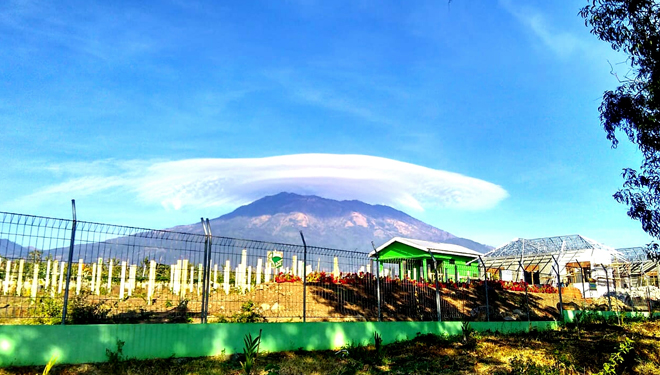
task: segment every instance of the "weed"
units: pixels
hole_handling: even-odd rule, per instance
[[[564,367],[562,364],[554,365],[548,365],[538,364],[528,359],[526,359],[521,356],[514,356],[510,363],[511,369],[512,369],[510,373],[516,375],[520,374],[539,375],[557,375],[565,373]]]
[[[578,311],[575,315],[575,322],[578,324],[584,324],[582,325],[598,323],[599,322],[601,318],[596,312],[589,310],[580,310],[582,311]]]
[[[609,360],[603,365],[603,369],[596,375],[616,375],[616,367],[624,361],[623,355],[627,354],[631,350],[633,346],[633,341],[629,338],[626,337],[623,343],[620,344],[618,350],[610,356]]]
[[[42,375],[47,375],[51,372],[50,371],[55,364],[55,361],[56,363],[58,357],[55,355],[53,355],[45,367],[42,373]]]
[[[376,354],[376,361],[381,364],[384,357],[383,345],[382,344],[383,341],[381,337],[378,333],[379,332],[374,332],[374,343]]]
[[[464,347],[468,350],[472,350],[476,348],[477,343],[476,330],[471,326],[469,321],[463,321],[461,326],[463,335],[463,341]]]
[[[125,344],[125,342],[120,340],[121,339],[117,339],[116,343],[117,349],[116,351],[110,351],[112,350],[106,348],[106,356],[108,359],[108,363],[112,365],[116,365],[124,360],[123,353],[123,347]]]
[[[450,343],[461,341],[461,336],[459,335],[450,336],[449,334],[445,333],[443,335],[439,335],[431,333],[425,334],[420,334],[415,337],[414,342],[421,343],[427,345],[444,345]],[[398,343],[402,343],[408,340],[399,340]]]
[[[244,337],[244,342],[245,346],[243,350],[245,357],[245,362],[241,362],[241,366],[245,375],[250,375],[253,368],[258,354],[261,336],[261,329],[258,336],[253,339],[250,333]]]
[[[266,373],[266,375],[279,375],[281,369],[279,365],[270,363],[272,364],[270,364],[266,365],[265,369]]]
[[[623,322],[622,318],[622,314],[619,312],[615,312],[615,313],[607,317],[604,322],[609,325],[621,325],[622,321]]]
[[[362,363],[369,363],[373,362],[373,358],[372,354],[367,346],[361,343],[357,342],[351,342],[350,349],[349,348],[350,357],[355,360]]]
[[[583,309],[577,312],[574,317],[574,321],[577,332],[578,339],[581,339],[581,326],[592,324],[596,323],[599,317],[594,311],[586,310],[583,306]]]
[[[189,299],[180,299],[177,305],[174,310],[174,316],[171,321],[179,323],[189,323],[193,320],[189,318],[188,309],[188,305]]]
[[[335,355],[341,358],[345,358],[348,357],[349,353],[349,352],[347,349],[343,348],[335,352]]]
[[[634,315],[625,315],[623,319],[624,323],[640,323],[648,321],[648,318],[644,315],[640,314],[636,314]]]
[[[658,367],[657,363],[650,361],[641,361],[635,368],[636,373],[642,375],[660,375],[660,370]]]
[[[126,359],[123,354],[123,349],[125,342],[117,338],[116,343],[116,348],[115,352],[107,348],[106,347],[107,367],[105,372],[116,373],[122,373],[125,371],[127,364],[125,361]]]

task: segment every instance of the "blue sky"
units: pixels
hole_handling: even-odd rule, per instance
[[[577,14],[584,1],[418,1],[414,2],[297,0],[262,2],[229,1],[95,2],[8,0],[0,3],[0,125],[3,136],[0,151],[0,210],[56,217],[70,217],[70,198],[76,198],[79,219],[144,227],[163,228],[219,216],[256,198],[284,190],[391,205],[453,234],[496,246],[516,237],[530,238],[578,233],[615,247],[640,246],[651,240],[611,196],[622,184],[621,168],[639,166],[640,154],[625,142],[612,151],[599,122],[597,110],[603,91],[617,86],[609,64],[620,74],[627,72],[622,57],[591,35]]]

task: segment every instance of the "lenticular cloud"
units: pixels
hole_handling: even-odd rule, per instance
[[[154,163],[129,176],[117,176],[143,201],[160,204],[167,208],[177,210],[185,206],[196,207],[231,206],[248,203],[264,196],[284,192],[311,194],[334,199],[355,199],[374,204],[384,204],[403,209],[421,210],[435,208],[483,209],[492,207],[509,195],[502,187],[485,181],[455,173],[439,170],[379,157],[359,155],[311,154],[300,154],[274,157],[242,159],[192,159]]]

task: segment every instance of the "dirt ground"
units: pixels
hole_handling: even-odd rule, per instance
[[[301,282],[290,283],[270,283],[262,284],[245,293],[233,292],[226,294],[221,290],[211,293],[209,305],[209,321],[232,320],[247,302],[252,302],[256,312],[268,321],[303,321],[303,286]],[[305,303],[307,321],[374,321],[378,319],[378,304],[376,286],[368,284],[357,285],[311,284],[307,286]],[[145,308],[143,298],[132,298],[118,303],[114,302],[113,314],[117,320],[136,320],[150,322],[176,321],[184,318],[193,322],[198,321],[201,308],[201,299],[195,294],[182,298],[176,297],[176,303],[172,302],[174,297],[165,293],[154,298],[152,305]],[[437,320],[436,289],[405,286],[392,283],[388,285],[381,285],[381,321],[407,320]],[[527,320],[527,305],[532,319],[549,320],[559,318],[558,304],[559,296],[555,294],[526,293],[489,289],[488,295],[491,320]],[[442,320],[485,320],[486,300],[484,289],[440,289]],[[580,308],[585,302],[581,298],[565,296],[564,303],[570,310]]]
[[[308,283],[306,297],[303,298],[303,282],[283,283],[270,282],[254,286],[249,291],[241,292],[232,289],[228,295],[221,288],[212,291],[209,300],[209,321],[235,321],[251,301],[248,311],[271,322],[284,321],[303,321],[303,304],[306,304],[306,321],[378,321],[377,285],[373,283],[351,284],[347,285]],[[150,302],[143,291],[138,287],[131,297],[121,300],[116,297],[105,295],[98,296],[87,293],[71,297],[68,311],[73,323],[143,323],[200,322],[201,300],[201,291],[196,287],[182,296],[172,294],[166,287],[158,288]],[[515,292],[488,288],[488,310],[486,308],[486,292],[484,287],[439,289],[441,315],[443,320],[487,320],[486,311],[490,312],[489,320],[528,320],[527,311],[531,320],[550,320],[559,318],[559,294]],[[382,321],[428,321],[437,319],[436,289],[392,282],[380,284],[381,306],[380,313]],[[6,324],[16,324],[16,320],[26,319],[38,323],[56,323],[61,315],[61,297],[42,296],[34,300],[24,297],[12,297],[2,296],[0,300],[0,320]],[[608,299],[582,300],[579,291],[564,287],[563,300],[564,308],[568,310],[587,308],[598,310],[608,310]],[[627,310],[631,309],[612,298],[613,309]]]

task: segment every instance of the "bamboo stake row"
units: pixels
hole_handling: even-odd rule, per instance
[[[39,271],[44,263],[30,263],[34,274],[29,279],[25,267],[25,258],[17,261],[6,260],[4,280],[2,280],[2,292],[5,296],[13,294],[20,296],[29,291],[30,297],[35,298],[39,289],[49,292],[51,297],[62,294],[65,282],[66,263],[58,260],[47,260],[45,277],[40,280]],[[122,261],[117,265],[112,257],[106,265],[103,258],[98,258],[97,262],[91,263],[91,274],[85,275],[90,266],[79,258],[75,275],[75,281],[70,284],[78,296],[86,288],[91,294],[100,295],[103,287],[106,291],[106,295],[112,294],[115,271],[115,267],[120,266],[118,298],[122,300],[133,295],[137,285],[137,273],[138,265]],[[303,273],[303,262],[294,254],[291,259],[291,267],[273,268],[270,262],[258,257],[256,267],[248,265],[247,250],[242,250],[240,263],[233,269],[234,279],[233,287],[242,292],[250,291],[254,285],[271,282],[279,272],[288,273],[302,278],[314,271],[309,263]],[[203,266],[199,263],[197,267],[190,264],[189,260],[183,259],[169,266],[169,280],[165,283],[171,292],[182,297],[192,293],[201,294]],[[221,289],[228,295],[232,286],[230,280],[232,268],[230,260],[226,260],[224,265],[211,264],[212,277],[211,290]],[[150,304],[158,286],[156,280],[157,262],[151,259],[143,268],[142,276],[148,275],[146,283],[142,283],[146,291],[148,303]],[[340,273],[337,256],[333,259],[333,276],[338,278]],[[370,272],[371,266],[367,265],[366,271]],[[317,271],[321,268],[319,258]],[[223,282],[218,282],[219,273]]]

